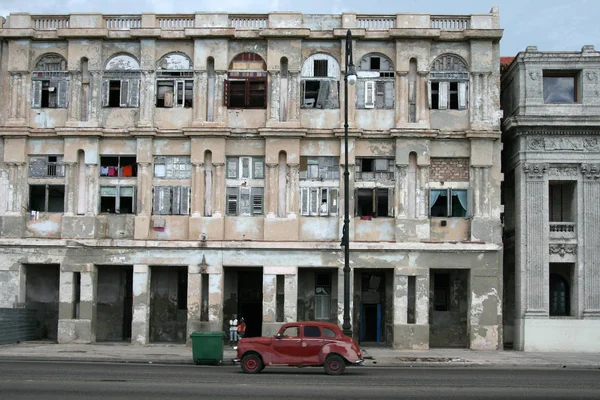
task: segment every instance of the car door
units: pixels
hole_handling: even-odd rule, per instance
[[[298,365],[302,363],[302,340],[300,334],[300,326],[287,326],[282,332],[276,336],[272,343],[272,347],[274,351],[272,362],[274,364]]]
[[[314,325],[304,325],[303,328],[302,342],[303,360],[303,364],[319,364],[319,355],[324,344],[324,339],[322,335],[321,327]]]

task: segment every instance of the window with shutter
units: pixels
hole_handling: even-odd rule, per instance
[[[167,215],[171,214],[171,186],[155,186],[153,196],[153,215]]]
[[[240,159],[240,165],[241,177],[242,179],[246,179],[250,178],[250,158],[248,157],[243,157],[241,158]]]
[[[374,108],[375,106],[375,82],[373,81],[366,81],[365,84],[365,108]]]
[[[318,215],[319,199],[319,192],[317,188],[312,188],[310,189],[309,208],[309,215],[314,216]]]
[[[309,209],[310,189],[308,188],[301,188],[301,195],[300,197],[301,203],[300,205],[301,215],[308,216],[309,214]]]
[[[241,187],[239,190],[239,206],[238,204],[239,215],[251,215],[251,203],[250,188],[245,187]]]
[[[254,157],[253,160],[253,178],[256,179],[264,179],[264,158],[260,158]]]
[[[102,97],[101,99],[102,107],[108,107],[109,105],[110,91],[110,81],[108,80],[103,80],[102,83]]]
[[[458,87],[458,99],[459,103],[458,107],[462,110],[467,109],[468,99],[468,87],[467,82],[459,82]]]
[[[128,91],[129,93],[129,81],[124,79],[120,81],[120,107],[128,107],[129,96]]]
[[[255,187],[251,189],[252,199],[252,215],[263,215],[263,206],[264,192],[264,188],[259,188]]]
[[[329,208],[329,213],[333,215],[337,215],[338,213],[338,189],[333,188],[329,188],[329,198],[328,202]]]
[[[384,108],[389,109],[393,109],[394,107],[394,82],[392,81],[386,81],[384,85]]]
[[[365,108],[365,81],[361,79],[358,79],[356,83],[356,105],[357,109],[361,109]]]
[[[239,158],[235,157],[228,157],[227,160],[227,178],[230,179],[237,179],[238,175],[238,168]]]
[[[449,90],[449,82],[439,82],[439,99],[438,108],[442,110],[444,110],[448,108],[449,95],[448,88]]]
[[[233,188],[229,187],[226,189],[227,211],[227,215],[231,215],[234,216],[238,214],[238,188]]]
[[[182,187],[178,186],[174,187],[172,187],[172,195],[171,214],[173,215],[177,215],[181,214],[180,210],[182,194]]]
[[[58,80],[57,91],[58,91],[57,96],[57,107],[60,108],[67,108],[68,102],[68,81],[66,80],[60,80],[59,82]]]
[[[139,79],[130,79],[128,85],[128,107],[132,107],[135,108],[139,107],[140,81]]]
[[[32,82],[32,108],[41,108],[42,94],[42,81],[39,81],[35,80],[33,81]]]
[[[430,72],[430,79],[428,83],[429,105],[431,109],[443,109],[463,110],[468,108],[468,92],[469,72],[465,61],[457,55],[451,54],[442,54],[434,60]]]

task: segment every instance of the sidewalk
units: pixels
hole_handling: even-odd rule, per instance
[[[488,367],[511,368],[563,368],[600,369],[600,354],[592,353],[558,353],[522,352],[509,350],[503,351],[479,351],[464,349],[438,349],[418,351],[397,350],[381,347],[367,347],[362,349],[366,367]],[[16,344],[0,345],[0,362],[14,360],[102,362],[172,364],[193,364],[191,347],[181,344],[155,344],[143,346],[118,343],[94,344],[58,344],[46,341],[30,341]],[[237,353],[230,347],[225,344],[224,351],[223,365],[231,365]]]

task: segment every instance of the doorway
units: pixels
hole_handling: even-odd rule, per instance
[[[430,275],[430,303],[429,317],[430,329],[430,347],[447,348],[457,347],[468,348],[468,332],[467,327],[469,300],[469,269],[432,269]]]
[[[262,268],[249,268],[238,270],[238,315],[244,318],[247,326],[246,331],[246,337],[258,337],[262,335],[262,328],[263,312],[262,308],[263,296],[263,273]]]
[[[60,266],[56,264],[48,265],[25,265],[26,281],[26,287],[25,296],[26,308],[35,310],[37,323],[36,332],[36,337],[44,339],[57,340],[58,325],[59,285],[59,274]]]
[[[133,304],[133,266],[98,266],[97,289],[97,306],[96,341],[131,341],[132,320],[133,312],[132,306]]]

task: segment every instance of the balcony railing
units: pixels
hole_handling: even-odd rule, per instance
[[[576,224],[572,222],[550,222],[550,238],[576,238]]]
[[[264,29],[268,27],[268,16],[240,16],[230,15],[229,18],[230,27],[238,29]]]
[[[385,30],[395,28],[396,18],[395,16],[357,16],[357,24],[359,28],[367,29],[380,30]]]
[[[141,16],[131,15],[133,16],[105,16],[104,18],[107,29],[112,30],[124,30],[141,27]]]
[[[444,16],[431,16],[431,28],[449,31],[460,31],[470,29],[470,17]]]
[[[33,21],[34,29],[39,30],[54,30],[58,29],[69,28],[69,16],[54,16],[56,17],[49,16],[46,17],[33,17]]]
[[[160,28],[167,29],[179,29],[190,28],[194,27],[194,16],[186,17],[183,16],[179,17],[168,17],[157,17],[158,24]]]

